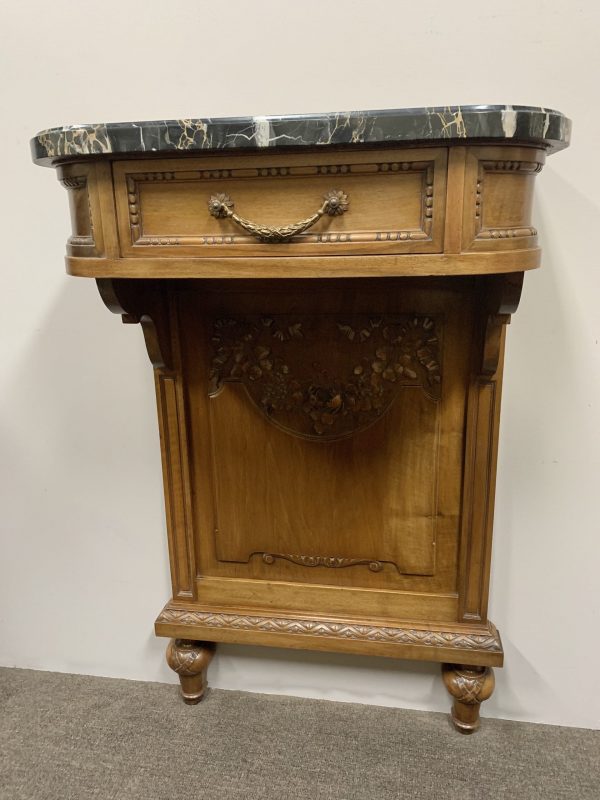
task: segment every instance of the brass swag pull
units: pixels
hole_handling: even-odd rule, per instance
[[[220,193],[210,197],[208,204],[210,214],[216,218],[228,218],[262,242],[269,243],[277,243],[286,242],[296,235],[303,232],[313,225],[325,214],[332,216],[342,215],[348,208],[349,202],[348,197],[342,190],[331,190],[324,195],[324,201],[320,209],[311,216],[296,223],[281,226],[271,227],[254,223],[237,215],[233,210],[234,204],[231,198],[226,194]]]

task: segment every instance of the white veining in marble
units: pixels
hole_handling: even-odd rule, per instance
[[[269,120],[265,117],[255,117],[255,142],[258,147],[268,147],[271,139],[271,126]]]
[[[34,161],[48,166],[58,159],[75,156],[100,156],[106,153],[121,154],[151,152],[239,150],[279,148],[376,145],[380,144],[429,143],[454,140],[517,141],[526,145],[541,146],[552,152],[569,146],[570,122],[562,113],[539,107],[503,105],[458,105],[424,108],[375,110],[283,116],[263,116],[232,118],[189,118],[168,120],[72,125],[45,130],[32,139],[31,146]]]
[[[512,106],[506,106],[505,110],[502,111],[502,125],[506,138],[513,138],[516,131],[517,123],[517,113]]]
[[[548,111],[546,111],[545,116],[543,129],[542,134],[543,138],[544,137],[546,136],[549,128],[550,122],[550,115]]]

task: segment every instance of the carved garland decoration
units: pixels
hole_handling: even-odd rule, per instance
[[[414,645],[429,647],[439,647],[502,653],[502,649],[499,637],[494,626],[490,624],[489,632],[479,634],[450,631],[435,631],[363,624],[340,623],[309,619],[281,618],[195,611],[181,609],[165,608],[157,619],[157,623],[182,626],[199,626],[218,629],[256,630],[266,632],[302,635],[366,641],[395,644]]]
[[[367,565],[372,572],[379,572],[383,570],[383,563],[380,561],[367,559],[323,556],[293,554],[263,553],[262,558],[264,563],[270,565],[274,563],[276,559],[281,559],[286,560],[298,565],[308,567],[344,568],[352,566]]]
[[[345,317],[334,315],[284,315],[267,316],[254,315],[215,319],[212,331],[213,358],[211,363],[209,395],[217,397],[225,382],[241,382],[257,408],[274,424],[288,432],[308,439],[331,440],[348,436],[377,421],[390,406],[401,387],[417,386],[434,400],[440,397],[441,378],[438,324],[433,317],[406,314],[379,316],[361,314]]]

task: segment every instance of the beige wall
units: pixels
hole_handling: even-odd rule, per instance
[[[598,37],[600,13],[596,2],[399,2],[391,0],[207,2],[105,0],[90,4],[58,1],[2,4],[0,63],[2,188],[2,312],[0,316],[0,472],[2,557],[0,561],[0,664],[163,681],[174,680],[163,660],[165,642],[153,638],[152,622],[169,593],[160,468],[151,373],[139,329],[125,328],[103,308],[92,281],[65,277],[62,261],[67,230],[67,198],[52,172],[31,165],[27,141],[37,130],[55,124],[91,121],[302,112],[453,103],[513,103],[557,107],[575,120],[573,148],[550,158],[539,180],[535,219],[545,251],[544,269],[527,277],[523,303],[510,328],[499,470],[491,616],[502,631],[507,667],[497,672],[497,691],[484,710],[490,716],[594,727],[600,722],[600,704],[594,687],[599,658],[599,402],[600,266],[596,247],[600,225],[600,117]],[[435,665],[223,646],[210,671],[213,686],[439,710],[449,706]]]

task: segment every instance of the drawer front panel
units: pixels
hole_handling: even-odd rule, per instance
[[[310,153],[300,156],[211,157],[200,159],[177,159],[153,162],[154,171],[148,172],[148,161],[117,162],[114,166],[120,245],[123,256],[163,255],[189,257],[267,256],[408,253],[442,252],[446,185],[446,149],[421,149],[352,153]],[[235,214],[266,227],[288,225],[310,217],[323,205],[323,197],[333,189],[346,193],[350,205],[344,214],[332,216],[325,214],[308,229],[284,243],[263,243],[228,218],[215,218],[209,211],[209,198],[224,194],[233,201]]]

